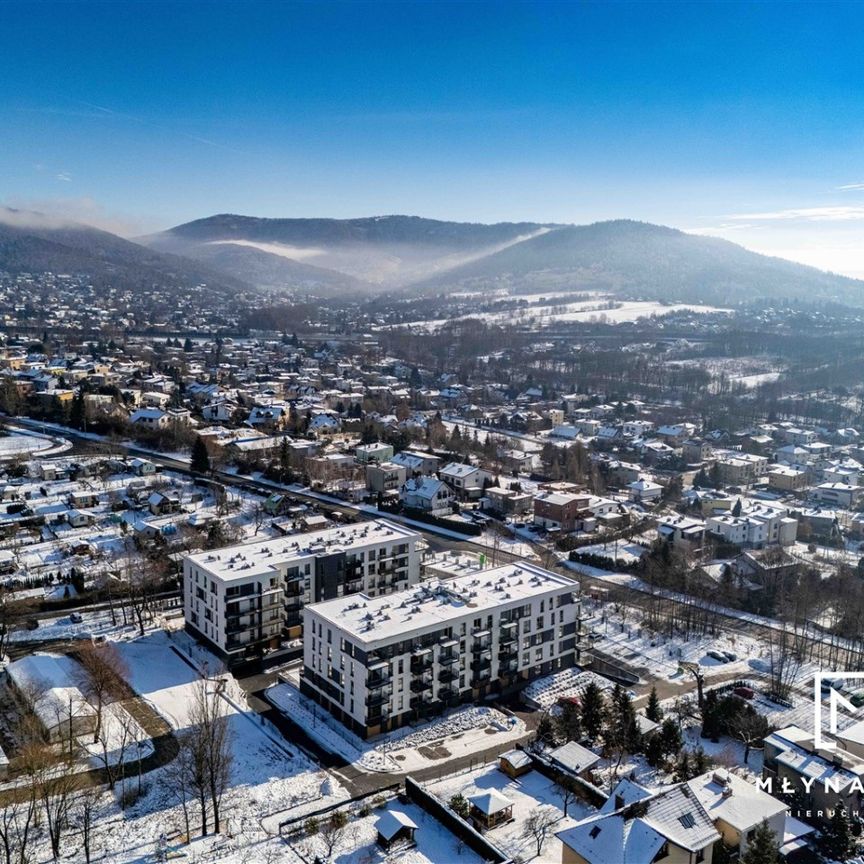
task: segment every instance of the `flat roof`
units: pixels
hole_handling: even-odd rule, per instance
[[[398,539],[419,539],[420,535],[415,531],[401,525],[384,520],[374,520],[364,522],[230,546],[208,551],[190,554],[186,557],[189,562],[203,571],[223,581],[260,576],[280,564],[321,553],[332,554],[341,550],[362,549]]]
[[[522,563],[501,566],[444,580],[431,579],[411,588],[387,595],[372,597],[362,594],[349,595],[307,606],[303,613],[314,614],[331,623],[360,643],[373,643],[394,638],[404,633],[448,624],[469,617],[476,617],[493,609],[512,608],[536,597],[563,589],[578,590],[578,583],[532,564]]]

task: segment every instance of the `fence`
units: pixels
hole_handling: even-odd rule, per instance
[[[496,864],[509,864],[510,860],[500,849],[445,805],[435,796],[428,792],[408,775],[405,780],[405,795],[415,804],[439,821],[467,846],[484,860]]]
[[[563,780],[571,782],[577,794],[595,808],[601,807],[608,797],[602,790],[583,778],[557,769],[547,760],[538,754],[530,751],[520,746],[519,749],[526,753],[532,761],[533,768],[557,784]]]
[[[301,816],[279,822],[278,828],[281,837],[287,832],[290,835],[304,826],[309,819],[315,819],[341,809],[349,808],[368,799],[374,799],[391,797],[401,789],[401,784],[397,782],[370,792],[361,793],[348,799],[344,799],[315,811],[306,813]]]

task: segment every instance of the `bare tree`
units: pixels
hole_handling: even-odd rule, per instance
[[[54,861],[59,860],[62,834],[68,826],[70,809],[73,794],[78,787],[81,779],[76,775],[74,760],[65,758],[53,764],[50,775],[45,777],[39,786],[45,821]]]
[[[192,755],[187,736],[183,735],[178,738],[179,749],[176,758],[167,764],[165,769],[166,787],[171,796],[181,805],[184,819],[185,835],[188,841],[191,835],[190,828],[189,803],[194,790],[192,781],[193,773]]]
[[[562,775],[556,782],[555,787],[557,796],[561,799],[563,807],[563,814],[566,818],[568,815],[569,806],[577,800],[578,796],[574,782],[569,778]]]
[[[96,710],[96,724],[93,742],[98,743],[102,730],[103,708],[108,703],[123,696],[126,691],[126,682],[129,677],[129,670],[115,645],[110,642],[100,646],[85,641],[78,653],[78,658],[80,665],[79,685],[82,691]]]
[[[32,786],[27,795],[19,798],[13,796],[10,800],[6,800],[0,810],[0,845],[3,851],[4,864],[27,864],[30,859],[29,851],[35,832],[38,813],[38,803],[34,789]]]
[[[536,854],[538,858],[542,854],[543,848],[553,831],[553,826],[560,820],[553,807],[546,805],[538,808],[529,815],[525,822],[523,830],[523,836],[534,841],[536,845]]]
[[[790,628],[788,624],[784,623],[771,629],[769,647],[769,674],[773,695],[782,699],[787,699],[801,666],[801,656],[796,635]]]
[[[334,851],[341,843],[347,831],[349,822],[347,814],[344,811],[338,810],[332,812],[328,818],[319,826],[319,834],[326,847],[326,858],[329,860]]]
[[[95,816],[100,793],[98,787],[86,786],[75,795],[71,810],[74,824],[80,831],[82,846],[86,864],[91,864]]]
[[[229,785],[233,758],[230,726],[225,710],[225,703],[217,691],[216,682],[202,677],[196,687],[190,712],[190,719],[195,786],[202,806],[202,825],[206,834],[206,815],[205,798],[209,798],[215,833],[220,832],[221,816],[220,812],[222,799]]]

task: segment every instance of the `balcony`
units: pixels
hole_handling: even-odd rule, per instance
[[[477,658],[472,661],[471,668],[475,675],[491,669],[491,658],[487,658]]]
[[[518,646],[515,642],[503,644],[499,649],[498,656],[499,661],[508,661],[518,657]]]
[[[409,705],[412,710],[419,711],[421,712],[426,710],[431,706],[432,702],[431,698],[420,695],[411,698]]]
[[[411,656],[410,667],[412,674],[418,674],[432,668],[433,662],[433,656],[431,650],[427,649],[424,653]]]
[[[490,683],[491,679],[491,675],[486,675],[480,676],[478,675],[473,678],[470,685],[474,688],[480,688]]]
[[[367,696],[366,705],[369,708],[377,707],[389,702],[389,700],[392,694],[392,688],[388,686],[374,691]]]
[[[478,645],[475,643],[472,647],[472,654],[475,661],[479,659],[491,659],[491,645]]]
[[[454,688],[441,688],[438,693],[438,698],[446,704],[451,705],[457,703],[460,699],[460,695],[458,689]]]
[[[499,675],[514,675],[518,670],[518,661],[514,659],[499,663]]]
[[[438,681],[445,684],[457,680],[459,677],[459,671],[451,667],[440,669],[438,676]]]
[[[412,692],[416,693],[420,693],[431,690],[433,685],[433,678],[431,674],[420,677],[413,678],[409,685]]]
[[[450,665],[457,664],[460,658],[458,652],[454,651],[443,651],[439,654],[438,661],[440,665]]]

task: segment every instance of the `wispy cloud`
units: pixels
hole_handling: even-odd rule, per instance
[[[243,152],[231,146],[222,144],[213,140],[175,129],[165,124],[155,122],[139,116],[81,100],[76,100],[82,105],[90,109],[94,112],[93,116],[104,116],[121,119],[152,128],[170,132],[191,141],[235,153]]]
[[[864,206],[836,206],[795,208],[753,213],[733,214],[726,218],[738,221],[783,221],[828,222],[857,221],[864,220]]]
[[[155,219],[128,215],[110,210],[92,198],[84,197],[62,197],[46,199],[28,199],[12,198],[0,201],[0,223],[8,224],[23,228],[32,227],[48,228],[66,226],[73,224],[84,224],[126,237],[132,237],[155,231],[159,224]]]
[[[852,183],[834,187],[839,191],[864,191],[864,183]]]
[[[56,179],[65,182],[72,182],[72,176],[69,172],[61,171],[55,175]]]

